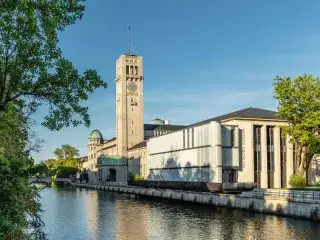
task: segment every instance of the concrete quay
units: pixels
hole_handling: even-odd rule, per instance
[[[119,192],[132,194],[154,198],[163,199],[191,202],[199,204],[203,204],[221,207],[240,209],[257,212],[276,215],[306,219],[314,221],[320,221],[320,200],[300,198],[294,199],[279,195],[279,196],[270,195],[254,194],[246,192],[237,195],[231,194],[214,193],[206,192],[196,192],[165,189],[144,188],[124,185],[103,185],[81,184],[77,183],[72,185],[76,187]]]

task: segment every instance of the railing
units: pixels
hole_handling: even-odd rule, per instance
[[[71,182],[71,179],[69,178],[39,178],[33,177],[29,179],[29,182],[45,182],[49,183],[54,182]]]
[[[242,196],[246,197],[250,197],[261,198],[268,196],[269,197],[282,198],[300,200],[319,200],[320,202],[320,191],[310,191],[290,190],[262,190],[255,189],[254,191],[242,193]]]

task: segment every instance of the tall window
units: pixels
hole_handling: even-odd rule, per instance
[[[135,75],[138,75],[138,68],[139,67],[135,66]]]
[[[185,147],[185,130],[183,130],[183,150]]]
[[[280,129],[280,137],[281,135],[280,142],[280,158],[281,176],[281,188],[287,187],[286,186],[287,179],[286,172],[286,159],[287,155],[286,150],[286,138],[287,137],[283,136],[283,131],[284,130]]]
[[[129,74],[129,66],[127,64],[126,69],[126,74]]]
[[[192,128],[192,147],[194,147],[194,128]]]
[[[187,129],[187,148],[189,148],[189,129]]]
[[[235,147],[235,129],[232,127],[230,131],[231,143],[232,148],[234,145]]]
[[[258,186],[259,187],[260,187],[261,177],[260,173],[261,171],[261,126],[254,126],[253,132],[254,148],[254,182],[256,182]]]
[[[273,188],[274,186],[274,168],[275,170],[274,161],[274,127],[270,126],[267,126],[267,162],[268,180],[268,188]]]

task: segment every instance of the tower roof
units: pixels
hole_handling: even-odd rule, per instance
[[[156,118],[152,120],[151,119],[150,124],[160,125],[164,125],[165,123],[165,121],[159,118]]]
[[[94,130],[90,133],[89,138],[98,139],[103,139],[103,137],[100,131],[96,129]]]

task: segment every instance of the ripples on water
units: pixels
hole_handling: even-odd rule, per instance
[[[46,225],[45,230],[51,240],[75,240],[90,239],[94,240],[107,239],[129,239],[133,240],[154,239],[172,239],[176,240],[185,239],[248,239],[271,240],[316,239],[320,240],[320,223],[314,223],[309,221],[290,218],[283,218],[275,216],[230,209],[216,208],[209,206],[155,201],[151,201],[143,198],[133,199],[126,194],[83,189],[47,188],[41,191],[44,214],[43,219]]]

